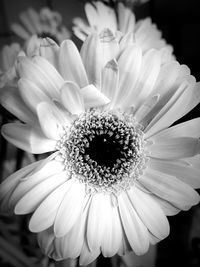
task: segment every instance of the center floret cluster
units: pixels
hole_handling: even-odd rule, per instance
[[[130,183],[131,178],[143,160],[143,155],[144,143],[141,130],[136,126],[133,119],[129,116],[115,114],[107,112],[101,112],[96,110],[92,110],[80,115],[77,119],[75,119],[71,127],[65,133],[60,143],[60,149],[66,168],[80,180],[98,191],[113,191],[114,188],[119,187],[123,187],[126,182]]]

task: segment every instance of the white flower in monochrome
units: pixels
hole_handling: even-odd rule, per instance
[[[29,8],[25,11],[21,13],[19,17],[21,23],[13,23],[11,26],[12,31],[21,38],[26,41],[33,35],[35,35],[40,38],[44,38],[48,37],[59,43],[68,38],[70,38],[70,33],[68,29],[63,25],[61,16],[58,12],[50,10],[48,7],[44,7],[38,12],[32,8]]]
[[[15,85],[16,72],[14,67],[16,58],[17,58],[18,54],[20,54],[22,48],[21,47],[18,43],[12,43],[12,44],[4,46],[1,51],[1,61],[0,72],[0,88],[4,87],[6,85]]]
[[[165,238],[169,233],[169,224],[166,216],[176,215],[180,210],[187,210],[199,202],[199,195],[194,189],[200,187],[200,169],[198,165],[200,148],[199,134],[200,130],[200,117],[174,126],[170,126],[200,103],[200,85],[191,74],[187,66],[181,65],[176,61],[171,61],[161,65],[161,52],[152,48],[144,54],[139,44],[133,44],[121,50],[118,41],[112,38],[101,39],[107,31],[101,34],[91,34],[83,44],[80,53],[72,41],[66,40],[59,46],[51,40],[44,40],[36,56],[31,58],[25,57],[18,58],[17,71],[19,76],[18,89],[6,91],[1,100],[1,104],[18,117],[21,122],[5,124],[2,128],[2,134],[9,142],[30,153],[39,154],[48,153],[47,157],[21,169],[4,180],[0,187],[0,208],[2,212],[11,210],[18,214],[31,214],[29,229],[38,234],[38,242],[45,254],[57,260],[79,257],[79,263],[83,265],[92,262],[101,253],[106,257],[111,257],[116,254],[122,255],[133,250],[138,256],[148,251],[148,246]]]
[[[103,29],[107,28],[111,30],[113,34],[119,35],[119,31],[128,39],[132,39],[132,42],[136,42],[142,48],[143,52],[147,51],[148,49],[155,48],[161,50],[162,54],[162,61],[166,62],[167,61],[174,59],[173,51],[173,47],[165,42],[167,41],[162,38],[162,34],[160,30],[158,30],[156,24],[152,23],[151,19],[150,17],[136,21],[135,15],[130,8],[126,7],[123,3],[117,3],[117,11],[105,4],[99,1],[95,2],[85,4],[85,12],[87,17],[88,23],[83,19],[79,17],[73,19],[74,26],[72,28],[74,33],[79,39],[84,40],[87,36],[93,32],[100,33]]]

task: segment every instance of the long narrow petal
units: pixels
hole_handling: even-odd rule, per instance
[[[191,157],[195,155],[200,153],[200,142],[198,138],[182,137],[178,137],[176,138],[170,138],[166,139],[158,140],[149,147],[149,151],[150,151],[152,157],[154,157],[164,159],[177,159]]]
[[[51,192],[66,181],[67,175],[66,177],[66,172],[62,172],[52,176],[48,177],[35,186],[22,197],[17,203],[14,210],[15,214],[26,214],[34,211]]]
[[[149,137],[158,132],[166,128],[172,124],[174,122],[183,116],[193,108],[200,102],[200,83],[193,84],[194,82],[195,81],[190,81],[192,82],[188,84],[188,82],[182,84],[179,89],[170,100],[153,119],[150,123],[145,130],[147,136]]]
[[[50,104],[47,102],[42,102],[38,104],[37,109],[37,113],[41,128],[43,132],[47,137],[47,138],[55,140],[59,140],[60,136],[59,133],[59,129],[63,129],[60,127],[62,127],[56,119],[56,118],[53,113],[53,111]]]
[[[150,161],[148,162],[148,166],[153,169],[170,175],[174,176],[182,181],[186,183],[194,188],[199,188],[200,186],[200,169],[198,169],[194,167],[190,164],[184,161],[173,161],[157,159],[150,158]]]
[[[17,66],[17,70],[21,78],[25,78],[36,84],[45,94],[51,98],[58,98],[58,90],[60,89],[61,85],[59,81],[54,75],[51,71],[47,74],[46,69],[43,69],[33,62],[33,61],[26,57],[21,57],[18,62]]]
[[[119,217],[118,208],[117,206],[113,206],[112,202],[111,201],[111,197],[108,195],[103,196],[106,198],[106,203],[104,211],[105,223],[105,231],[102,237],[101,248],[102,253],[104,257],[111,257],[115,255],[118,251],[120,247],[122,240],[122,235],[121,222]]]
[[[129,191],[127,191],[129,197],[133,205],[139,216],[149,231],[155,236],[159,239],[164,239],[169,233],[169,224],[167,219],[164,213],[157,203],[152,199],[150,195],[143,192],[136,187],[132,187]]]
[[[118,60],[119,70],[120,75],[119,78],[119,84],[118,91],[116,91],[115,98],[114,102],[116,106],[124,105],[126,106],[127,105],[127,101],[130,102],[129,99],[131,94],[134,89],[136,83],[139,76],[142,60],[142,52],[140,48],[136,45],[132,45],[123,51]],[[133,98],[132,105],[134,105],[134,100]]]
[[[40,232],[48,228],[53,225],[59,207],[64,197],[64,196],[71,186],[74,181],[73,180],[69,180],[54,190],[39,206],[33,214],[30,220],[29,225],[29,229],[33,232]]]
[[[119,30],[123,33],[127,33],[133,31],[134,31],[135,27],[135,20],[136,20],[133,12],[129,8],[124,6],[124,4],[120,3],[118,3],[118,9],[119,19],[118,17],[119,23]]]
[[[83,44],[80,52],[87,74],[89,83],[91,83],[99,89],[101,88],[101,83],[100,85],[101,78],[102,58],[102,56],[100,42],[99,36],[96,34],[92,34],[90,35],[89,35]]]
[[[80,216],[77,220],[75,224],[68,234],[63,237],[64,238],[63,247],[63,254],[64,258],[69,258],[67,257],[74,258],[75,258],[79,256],[81,252],[85,237],[85,233],[86,225],[88,214],[88,210],[90,206],[90,196],[86,196],[82,204],[84,208]],[[78,243],[77,241],[78,239]]]
[[[154,135],[149,139],[154,141],[156,141],[155,142],[164,140],[168,138],[187,137],[197,138],[199,137],[200,129],[200,118],[196,118],[191,120],[190,120],[176,125],[172,127],[166,129],[162,131],[155,135]]]
[[[84,103],[80,88],[73,82],[65,82],[61,89],[61,100],[66,109],[72,114],[79,114],[84,112]]]
[[[76,182],[74,182],[74,183],[68,192],[66,193],[60,206],[57,213],[54,226],[54,230],[56,237],[58,237],[66,235],[71,229],[76,222],[80,214],[83,207],[82,206],[85,195],[85,186],[78,181]]]
[[[36,31],[36,30],[33,24],[32,24],[28,14],[25,10],[24,12],[20,13],[19,18],[20,16],[20,19],[24,25],[31,34],[32,36]]]
[[[90,206],[89,211],[87,225],[87,234],[86,232],[87,239],[87,243],[90,250],[92,251],[100,248],[102,237],[104,233],[105,229],[105,225],[104,208],[106,203],[104,197],[104,196],[102,193],[100,193],[93,195]]]
[[[81,58],[77,48],[71,40],[65,40],[61,45],[59,53],[59,63],[60,71],[62,75],[66,81],[72,81],[76,83],[81,87],[87,86],[88,82],[88,81],[85,69]]]
[[[51,177],[55,177],[56,174],[61,174],[63,171],[63,165],[62,163],[51,158],[51,156],[44,160],[43,160],[39,166],[41,168],[37,169],[35,168],[32,173],[30,173],[24,177],[21,177],[16,187],[13,191],[8,203],[10,206],[14,206],[24,196],[35,187],[39,187],[40,183],[43,183],[43,181]],[[37,198],[37,193],[36,196]]]
[[[102,72],[101,91],[103,94],[111,100],[113,100],[116,93],[117,90],[118,92],[119,74],[119,69],[118,64],[116,60],[110,60],[103,69]]]
[[[136,109],[143,103],[150,94],[152,91],[155,85],[155,83],[159,74],[160,68],[161,63],[160,54],[157,50],[153,49],[150,49],[149,51],[145,53],[142,59],[142,64],[138,79],[137,78],[137,83],[134,87],[134,90],[132,90],[132,94],[129,97],[127,101],[127,105],[134,105]]]
[[[19,183],[21,179],[29,175],[37,166],[41,164],[41,161],[37,161],[39,162],[35,162],[19,170],[8,177],[1,183],[0,190],[0,209],[2,212],[10,210],[10,208],[14,205],[9,206],[9,200],[13,193],[13,192]]]
[[[16,23],[13,23],[11,26],[12,31],[19,36],[25,40],[29,39],[30,38],[30,34],[20,25]]]
[[[49,256],[49,258],[52,254],[54,249],[53,244],[53,242],[55,238],[55,236],[53,232],[52,228],[50,228],[48,229],[43,231],[39,233],[38,233],[37,237],[38,243],[41,249],[44,254]]]
[[[51,39],[47,37],[40,40],[39,55],[47,60],[58,70],[60,70],[59,67],[59,51],[59,47],[56,42]],[[64,76],[61,77],[65,78]],[[62,73],[61,74],[62,76]]]
[[[188,210],[191,206],[196,205],[199,201],[200,198],[197,192],[189,186],[175,177],[148,168],[145,173],[141,178],[140,176],[140,183],[141,183],[149,190],[161,198],[168,201],[174,205],[176,207],[182,210]]]
[[[79,263],[82,267],[82,265],[87,265],[94,261],[99,255],[100,253],[100,248],[95,249],[92,251],[90,251],[86,243],[86,240],[83,244],[79,260]]]
[[[6,88],[6,89],[1,95],[1,100],[0,100],[3,107],[5,108],[15,116],[22,121],[29,124],[34,126],[38,124],[37,119],[37,117],[31,112],[22,99],[19,94],[19,90],[18,92],[17,88]]]
[[[36,84],[25,78],[21,78],[18,82],[19,91],[22,98],[27,105],[31,110],[32,112],[36,113],[36,108],[39,103],[43,101],[48,101],[49,99],[49,98]]]
[[[149,238],[147,229],[144,225],[140,218],[139,218],[126,193],[122,193],[118,198],[120,214],[126,236],[134,252],[138,255],[144,254],[148,250],[149,244]]]
[[[34,154],[38,154],[47,152],[54,151],[56,146],[56,141],[54,140],[47,139],[39,129],[34,129],[27,125],[18,123],[9,123],[2,126],[2,135],[10,142],[21,149]]]

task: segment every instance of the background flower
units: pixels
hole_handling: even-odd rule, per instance
[[[136,22],[135,15],[129,7],[127,7],[122,3],[117,3],[116,10],[110,7],[99,1],[95,2],[85,4],[85,12],[87,17],[88,23],[83,20],[83,19],[78,17],[73,20],[74,25],[73,30],[75,35],[82,40],[85,40],[86,36],[91,33],[94,32],[100,33],[103,29],[108,28],[115,34],[118,30],[127,36],[127,38],[131,38],[131,33],[135,42],[139,44],[144,52],[151,48],[155,48],[161,50],[163,54],[163,61],[168,61],[174,58],[172,54],[173,50],[172,46],[168,45],[162,37],[162,33],[157,28],[156,24],[152,23],[151,19],[150,17],[140,20]]]
[[[41,9],[39,13],[34,10],[33,8],[29,8],[25,11],[20,14],[20,20],[23,25],[16,23],[11,24],[11,28],[15,34],[16,34],[24,40],[28,40],[32,35],[37,35],[37,37],[46,38],[44,37],[49,37],[51,38],[58,43],[60,43],[71,35],[69,31],[62,23],[62,19],[61,15],[57,12],[53,11],[46,7],[45,7]]]

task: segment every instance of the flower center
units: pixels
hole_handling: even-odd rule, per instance
[[[120,114],[115,114],[107,112],[100,112],[96,110],[92,110],[85,113],[78,117],[73,123],[69,132],[66,131],[59,145],[61,153],[65,163],[66,169],[70,170],[78,179],[97,190],[110,191],[117,191],[116,187],[122,186],[125,180],[128,181],[127,187],[133,179],[133,173],[141,164],[143,157],[144,143],[141,130],[136,125],[132,117]]]

